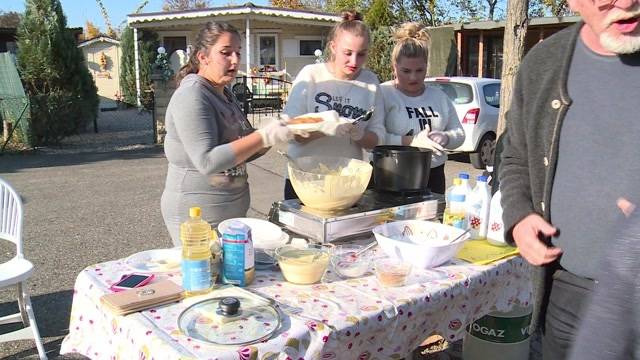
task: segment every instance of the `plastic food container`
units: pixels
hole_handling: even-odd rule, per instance
[[[367,162],[355,159],[340,157],[312,156],[310,157],[301,157],[295,160],[297,167],[288,164],[288,173],[294,189],[304,205],[315,209],[328,211],[343,210],[351,207],[359,200],[366,189],[372,173],[372,166]]]
[[[405,285],[408,277],[411,271],[412,265],[397,258],[380,258],[375,260],[374,264],[376,277],[383,286],[390,287],[397,287]]]
[[[464,230],[435,222],[416,220],[404,220],[387,223],[376,227],[372,231],[379,245],[387,255],[410,263],[419,268],[426,269],[436,267],[445,263],[452,259],[470,236],[466,234],[454,242],[450,241],[462,234]]]
[[[275,257],[277,261],[285,279],[291,283],[304,285],[318,283],[324,274],[329,264],[333,246],[329,244],[308,244],[307,247],[301,247],[288,245],[275,249]]]
[[[361,245],[339,245],[334,248],[331,258],[332,268],[341,278],[355,278],[363,276],[368,271],[371,260],[370,252],[368,251],[358,255],[355,255],[365,247]]]

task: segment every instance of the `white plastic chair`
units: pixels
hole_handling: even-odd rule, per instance
[[[0,179],[0,240],[10,241],[16,245],[16,256],[7,262],[0,264],[0,289],[16,286],[18,303],[20,312],[6,316],[0,317],[0,325],[23,322],[24,328],[0,335],[0,343],[10,341],[34,338],[40,359],[47,359],[45,351],[39,333],[27,288],[26,282],[33,272],[33,264],[24,258],[22,242],[23,210],[21,199],[14,189],[2,179]]]

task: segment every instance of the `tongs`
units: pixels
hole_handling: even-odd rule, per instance
[[[361,121],[365,121],[364,122],[368,121],[371,117],[374,111],[374,106],[367,111],[367,112],[360,116],[355,119],[352,123],[354,125]]]

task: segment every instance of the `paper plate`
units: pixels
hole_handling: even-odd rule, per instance
[[[180,271],[181,261],[181,247],[175,248],[150,250],[137,253],[130,256],[124,261],[126,265],[133,270],[140,272],[158,273],[165,272],[176,272]]]

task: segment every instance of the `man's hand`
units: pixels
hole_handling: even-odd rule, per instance
[[[539,234],[545,237],[553,236],[558,230],[547,222],[538,214],[530,214],[524,218],[514,226],[512,233],[513,238],[520,252],[521,256],[531,264],[538,266],[550,263],[558,258],[562,253],[562,249],[557,247],[548,246],[539,238]]]
[[[625,198],[621,197],[617,199],[617,204],[618,208],[622,211],[625,216],[625,217],[629,217],[634,211],[636,207],[635,204],[632,203]]]

